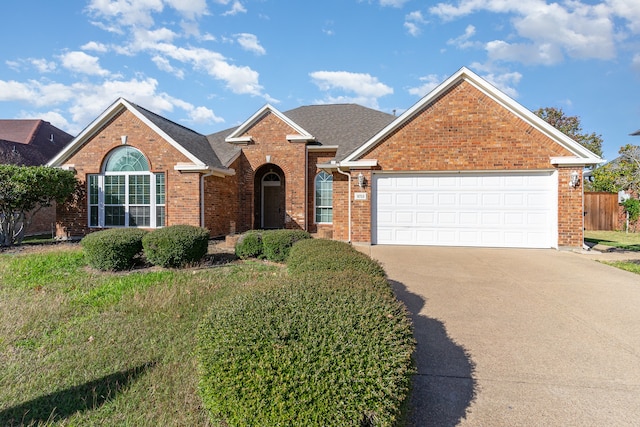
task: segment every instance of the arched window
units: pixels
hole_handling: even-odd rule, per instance
[[[332,223],[332,206],[333,184],[333,176],[322,170],[320,173],[316,175],[315,182],[315,223]]]
[[[149,163],[143,153],[132,147],[126,146],[118,148],[110,153],[105,163],[103,173],[88,176],[89,227],[161,227],[165,225],[165,173],[150,173]]]

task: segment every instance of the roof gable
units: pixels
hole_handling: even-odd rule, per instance
[[[111,119],[124,110],[128,110],[177,150],[193,163],[183,170],[197,170],[220,169],[224,167],[209,144],[205,136],[160,116],[135,104],[129,102],[123,98],[119,98],[88,126],[56,156],[47,164],[51,166],[60,167],[89,139],[101,130]]]
[[[248,119],[229,134],[225,139],[226,142],[235,143],[246,143],[251,141],[251,136],[246,134],[252,127],[270,113],[277,117],[293,130],[294,134],[287,135],[287,140],[292,141],[298,141],[307,142],[314,141],[315,137],[298,124],[269,104],[266,104]]]
[[[467,82],[504,108],[538,130],[574,155],[569,158],[554,158],[549,160],[555,164],[595,164],[600,163],[602,159],[533,113],[468,69],[463,67],[398,117],[346,157],[343,161],[355,161],[381,143],[385,138],[408,122],[427,106],[431,103],[436,102],[438,98],[459,82],[463,80]]]

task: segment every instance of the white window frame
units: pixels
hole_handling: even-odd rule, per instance
[[[87,187],[87,225],[91,228],[160,228],[166,225],[166,176],[164,173],[154,173],[150,171],[104,171],[99,174],[88,174],[86,183]],[[113,205],[111,204],[107,206],[124,206],[124,225],[106,225],[105,200],[105,176],[124,176],[125,180],[124,184],[125,190],[123,204]],[[129,199],[130,181],[131,176],[149,176],[149,204],[144,204],[130,203]],[[130,225],[130,208],[140,206],[145,207],[149,206],[149,225]],[[157,203],[157,182],[159,175],[164,177],[164,203]],[[98,204],[91,204],[92,194],[92,190],[91,181],[93,177],[97,178]],[[158,224],[157,218],[158,214],[158,208],[165,208],[164,217],[165,224]],[[97,224],[92,224],[92,213],[91,208],[97,206],[98,208],[98,219]]]
[[[320,171],[314,178],[314,222],[317,224],[333,224],[333,175],[328,173],[324,171]],[[318,205],[317,194],[318,178],[323,174],[325,174],[331,178],[331,197],[332,205]],[[331,208],[331,221],[329,222],[318,221],[318,209],[326,209]],[[328,180],[323,182],[329,182]]]

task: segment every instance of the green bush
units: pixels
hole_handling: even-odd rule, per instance
[[[266,259],[276,262],[282,262],[286,260],[293,244],[301,240],[312,238],[308,232],[300,230],[270,230],[262,233],[263,254]]]
[[[105,271],[113,271],[124,270],[130,268],[134,265],[136,256],[142,252],[142,240],[149,233],[145,230],[132,228],[115,228],[94,232],[84,237],[81,241],[81,245],[83,249],[87,263],[94,268]]]
[[[208,251],[209,233],[205,228],[188,225],[175,225],[156,230],[146,235],[142,241],[145,257],[152,264],[168,268],[182,267],[188,264],[201,260]]]
[[[263,254],[263,249],[262,236],[259,231],[249,231],[241,236],[238,241],[235,247],[235,255],[242,259],[253,258],[261,258]]]
[[[402,417],[413,371],[412,355],[415,344],[410,320],[404,306],[395,299],[384,278],[348,272],[326,272],[321,274],[302,274],[256,289],[236,289],[236,293],[217,300],[199,330],[198,354],[200,374],[199,390],[205,405],[214,419],[227,425],[242,426],[256,425],[263,426],[290,425],[319,426],[395,426]],[[377,292],[385,287],[389,292]]]
[[[375,276],[385,277],[385,272],[380,264],[366,255],[358,251],[348,244],[343,242],[321,239],[314,239],[297,242],[292,248],[287,263],[288,269],[291,274],[297,274],[323,271],[352,271],[364,274]]]

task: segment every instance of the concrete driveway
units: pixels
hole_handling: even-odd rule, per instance
[[[640,276],[596,262],[591,255],[551,250],[536,250],[383,246],[374,246],[363,250],[382,262],[399,298],[404,301],[413,315],[416,329],[418,373],[415,378],[411,420],[413,426],[620,426],[640,425]]]

